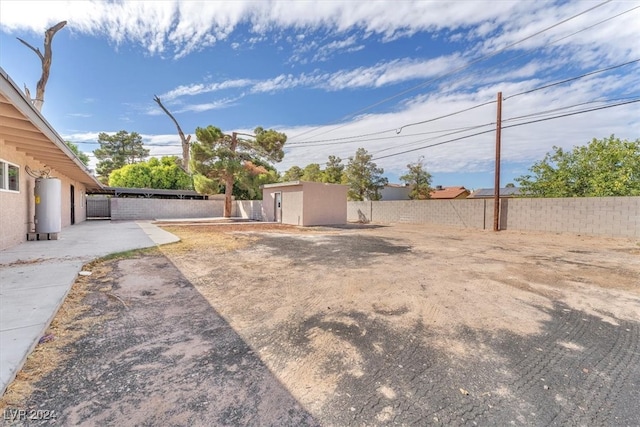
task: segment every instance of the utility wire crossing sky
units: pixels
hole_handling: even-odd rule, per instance
[[[324,164],[330,154],[346,160],[360,147],[367,149],[392,183],[406,171],[406,165],[424,156],[426,167],[434,175],[434,185],[463,185],[470,188],[492,188],[497,92],[503,92],[502,172],[504,185],[523,173],[555,146],[569,149],[612,134],[632,141],[640,136],[640,65],[640,1],[485,1],[463,2],[394,1],[356,2],[233,1],[229,2],[170,1],[157,2],[45,1],[0,1],[0,64],[17,83],[34,89],[40,73],[39,59],[15,37],[19,37],[35,47],[42,46],[44,30],[62,20],[69,21],[53,41],[53,61],[42,113],[64,138],[78,144],[83,152],[93,152],[99,132],[135,131],[141,134],[152,155],[181,154],[180,139],[172,122],[152,99],[156,94],[175,116],[185,133],[194,135],[196,127],[217,126],[225,132],[252,133],[255,127],[273,128],[289,135],[283,162],[275,166],[282,172],[293,165]]]

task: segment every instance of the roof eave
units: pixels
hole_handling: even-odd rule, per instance
[[[83,183],[90,188],[101,188],[104,186],[91,173],[87,166],[82,163],[75,154],[66,144],[62,138],[42,115],[41,113],[37,111],[2,67],[0,67],[0,89],[4,95],[20,113],[24,115],[55,147],[63,153],[87,176]]]

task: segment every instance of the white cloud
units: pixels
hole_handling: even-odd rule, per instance
[[[362,2],[348,1],[314,2],[280,1],[164,2],[45,1],[34,7],[33,2],[0,1],[1,30],[6,31],[35,31],[41,36],[43,30],[59,20],[68,19],[70,31],[107,37],[116,45],[131,41],[143,47],[149,54],[181,57],[228,39],[234,50],[265,42],[290,43],[293,67],[309,61],[323,61],[336,55],[364,48],[364,42],[380,44],[416,34],[423,40],[419,58],[401,54],[375,57],[374,62],[342,69],[329,68],[334,64],[318,64],[327,68],[295,73],[280,70],[259,77],[237,78],[219,82],[187,82],[159,96],[179,112],[196,112],[227,107],[246,94],[272,94],[301,87],[333,91],[379,88],[414,81],[421,83],[459,68],[473,60],[496,51],[596,4],[588,1],[559,2],[507,1],[495,2],[471,1],[462,2],[390,1]],[[406,129],[398,137],[392,128],[384,141],[364,137],[361,141],[295,146],[296,140],[332,139],[375,132],[441,115],[494,99],[498,90],[509,96],[557,79],[557,73],[575,69],[573,75],[640,57],[640,8],[587,31],[569,35],[637,5],[629,2],[613,2],[517,45],[505,55],[495,56],[490,67],[472,67],[448,79],[438,80],[438,90],[404,99],[389,112],[363,115],[341,125],[278,127],[291,137],[281,171],[294,164],[323,163],[331,153],[347,159],[360,145],[380,155],[411,149],[452,138],[431,139],[433,134],[416,135],[436,130],[460,128],[495,121],[495,106],[489,106],[430,124]],[[525,162],[540,158],[555,145],[567,147],[611,134],[634,139],[640,134],[638,103],[633,105],[504,130],[504,161]],[[621,75],[596,76],[504,101],[504,118],[548,110],[550,105],[563,106],[632,92],[640,83],[637,64]],[[377,161],[388,171],[402,172],[407,164],[424,154],[431,172],[488,171],[493,167],[494,134],[489,134]],[[459,54],[439,53],[430,49],[434,37],[459,45]],[[180,147],[153,147],[153,153],[176,154]],[[501,64],[504,59],[530,53],[536,56]],[[241,37],[229,37],[240,27],[252,30]],[[204,99],[203,95],[224,92],[221,100]],[[155,104],[148,114],[164,114]],[[309,130],[314,130],[299,139],[293,136]],[[162,139],[169,136],[147,136]]]
[[[195,83],[197,84],[182,85],[160,96],[162,100],[172,101],[181,97],[199,95],[226,89],[240,89],[249,87],[251,93],[271,93],[301,87],[319,88],[332,91],[347,89],[380,87],[395,84],[406,81],[427,78],[439,75],[449,69],[458,67],[464,64],[464,60],[457,54],[433,59],[417,60],[407,58],[379,63],[370,67],[359,67],[354,69],[342,70],[332,73],[320,73],[308,74],[302,73],[298,75],[288,74],[281,74],[275,77],[259,81],[248,79],[236,79],[207,84]]]
[[[486,85],[473,92],[439,92],[416,97],[401,110],[387,113],[365,115],[344,125],[313,127],[282,128],[290,137],[285,158],[279,169],[283,171],[294,165],[304,166],[309,163],[325,163],[329,155],[336,155],[344,159],[352,156],[358,147],[363,147],[377,157],[417,148],[486,130],[493,132],[439,146],[423,149],[392,157],[375,160],[387,173],[402,174],[408,164],[424,154],[429,171],[436,173],[457,172],[480,172],[493,170],[495,150],[495,104],[437,121],[407,128],[398,135],[390,124],[408,124],[446,115],[495,98],[498,90],[514,94],[539,85],[535,80]],[[619,137],[635,140],[640,133],[640,123],[637,119],[640,109],[639,104],[631,104],[623,107],[613,108],[511,128],[503,129],[503,163],[531,163],[542,158],[554,145],[567,148],[588,143],[593,138],[606,137],[613,133]],[[640,84],[640,77],[632,73],[625,77],[609,76],[581,80],[506,100],[503,104],[504,127],[547,116],[532,117],[528,119],[509,121],[510,118],[600,99],[614,98],[617,90],[636,87]],[[459,129],[488,123],[489,126],[441,137],[429,132]],[[389,132],[357,139],[336,139],[359,135],[365,135],[385,130]],[[579,108],[592,108],[603,104],[588,104]],[[572,109],[552,113],[559,115]]]
[[[614,20],[599,24],[603,20],[638,6],[629,2],[611,2],[588,13],[581,15],[537,36],[517,44],[516,48],[525,50],[544,49],[550,46],[561,46],[573,48],[570,52],[574,53],[570,60],[584,66],[597,65],[597,60],[604,59],[615,61],[634,59],[640,56],[640,44],[636,42],[640,37],[640,26],[636,25],[640,17],[640,9],[636,9],[620,16]],[[495,36],[481,41],[479,49],[485,53],[496,51],[580,13],[596,5],[588,2],[567,2],[563,4],[542,8],[536,11],[520,10],[506,22]],[[588,31],[579,32],[589,26],[595,26]]]
[[[106,36],[118,46],[126,41],[138,44],[153,55],[169,52],[175,57],[179,58],[227,39],[242,24],[247,24],[255,35],[245,41],[250,44],[264,40],[265,33],[288,29],[296,31],[298,42],[306,41],[305,32],[322,29],[337,34],[346,34],[352,30],[361,33],[359,39],[377,35],[384,41],[410,36],[422,31],[437,31],[443,29],[454,31],[475,29],[475,36],[491,35],[498,29],[502,29],[496,38],[485,44],[487,49],[503,46],[574,12],[588,8],[592,2],[571,2],[558,5],[546,2],[503,1],[498,4],[479,1],[469,2],[382,1],[368,2],[334,1],[330,2],[254,1],[249,0],[201,2],[169,0],[154,2],[141,1],[107,2],[99,0],[77,1],[0,1],[1,28],[5,31],[33,31],[40,34],[49,26],[61,20],[67,20],[70,31],[86,34]],[[627,17],[629,25],[612,34],[611,44],[598,39],[599,44],[615,45],[618,40],[630,41],[639,31],[633,28],[633,17]],[[615,2],[600,9],[603,14],[629,7],[628,2]],[[341,42],[357,47],[359,41],[349,36]],[[543,46],[545,37],[531,41],[537,46]],[[577,28],[586,19],[574,22]],[[341,48],[339,40],[333,48]]]
[[[304,166],[310,163],[325,163],[329,155],[337,155],[345,161],[361,146],[374,154],[374,158],[406,150],[419,149],[402,155],[375,160],[378,165],[384,168],[386,174],[397,175],[404,173],[407,164],[423,156],[429,171],[437,174],[453,172],[491,172],[494,166],[495,144],[495,103],[434,122],[404,128],[400,134],[395,131],[399,126],[438,117],[495,99],[498,90],[513,94],[538,86],[539,81],[532,79],[488,84],[472,92],[452,90],[416,96],[395,111],[377,114],[366,114],[341,125],[307,126],[286,126],[266,125],[286,133],[289,137],[284,161],[276,166],[282,173],[292,165]],[[601,76],[577,81],[505,100],[503,104],[503,125],[502,156],[504,164],[530,164],[540,159],[555,146],[567,148],[588,143],[593,138],[606,137],[613,133],[622,138],[635,139],[640,135],[639,103],[512,128],[506,127],[525,121],[508,119],[575,104],[614,97],[612,93],[622,88],[632,88],[640,86],[640,75],[631,73],[625,76]],[[144,135],[143,140],[154,156],[180,154],[179,140],[175,134],[159,135]],[[73,141],[96,141],[98,132],[66,135],[65,139]],[[429,148],[422,147],[485,130],[492,130],[486,134]],[[444,136],[458,129],[484,124],[488,126]],[[227,129],[231,131],[252,132],[246,129]],[[356,135],[370,135],[359,138],[343,139]],[[460,183],[471,187],[473,183]],[[376,135],[369,134],[386,131]]]
[[[217,109],[221,109],[229,106],[234,104],[239,98],[227,98],[212,102],[197,104],[186,105],[176,111],[176,113],[193,112],[198,113]]]
[[[358,43],[358,41],[355,35],[352,35],[347,38],[342,40],[336,40],[326,44],[317,49],[311,61],[318,62],[327,61],[334,55],[341,52],[350,53],[364,49],[364,45]]]
[[[100,132],[82,132],[80,133],[73,133],[67,134],[62,136],[64,140],[67,140],[75,143],[82,142],[97,141],[98,136]]]
[[[187,85],[182,85],[170,91],[159,96],[161,100],[171,101],[184,96],[191,96],[209,93],[229,89],[234,89],[246,87],[252,84],[254,82],[249,79],[233,79],[217,83],[203,84],[199,83]]]

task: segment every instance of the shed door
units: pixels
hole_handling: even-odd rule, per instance
[[[274,221],[277,222],[282,222],[282,194],[281,192],[277,192],[273,195],[275,195],[274,206]]]

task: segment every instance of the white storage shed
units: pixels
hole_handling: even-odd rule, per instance
[[[301,181],[294,181],[282,183],[263,185],[263,214],[266,221],[280,222],[286,224],[305,226],[324,225],[343,225],[347,223],[347,186],[343,185]]]

